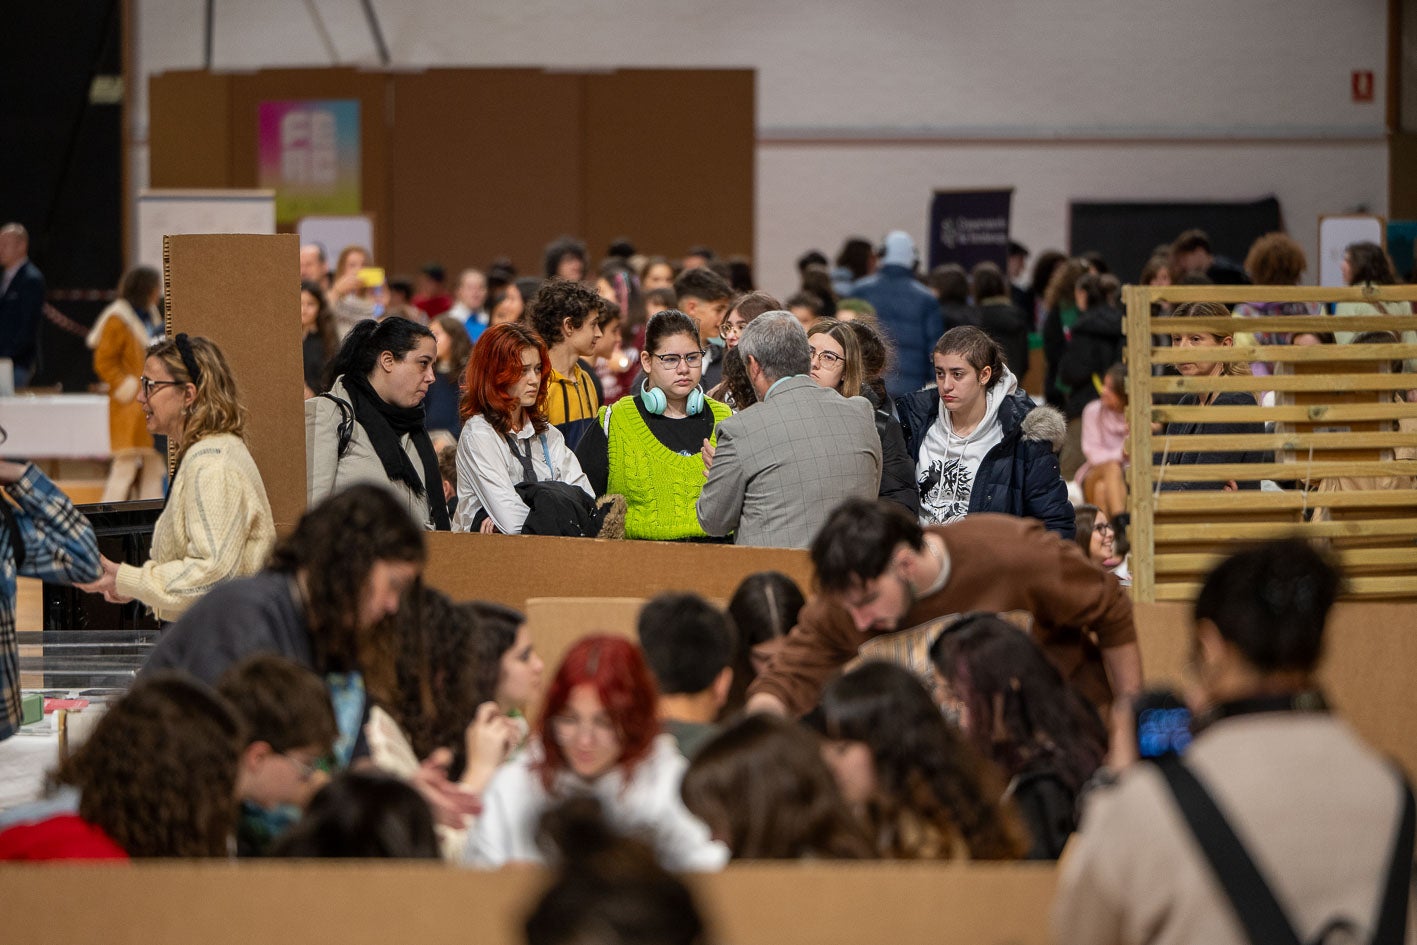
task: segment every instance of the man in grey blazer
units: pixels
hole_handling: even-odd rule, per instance
[[[793,315],[782,311],[761,314],[746,327],[738,347],[760,402],[719,424],[716,447],[704,446],[708,479],[696,505],[699,524],[709,535],[722,536],[736,531],[736,544],[806,548],[836,506],[849,497],[873,499],[878,495],[882,458],[871,406],[863,397],[844,398],[836,391],[820,387],[808,376],[811,354],[805,331]]]

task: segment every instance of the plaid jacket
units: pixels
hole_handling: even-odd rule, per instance
[[[73,506],[67,497],[31,464],[16,483],[4,486],[0,503],[8,500],[14,505],[0,529],[0,583],[3,587],[3,597],[0,601],[0,740],[7,738],[20,726],[21,717],[18,642],[15,623],[16,581],[18,574],[59,583],[92,582],[101,575],[100,556],[92,526]],[[16,569],[16,531],[24,548],[24,567]]]

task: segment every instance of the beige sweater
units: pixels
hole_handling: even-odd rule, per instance
[[[141,566],[120,565],[116,578],[117,592],[148,604],[160,620],[173,621],[216,584],[229,579],[253,574],[265,565],[275,540],[274,522],[261,475],[243,441],[233,434],[218,434],[203,439],[189,447],[175,479],[167,503],[154,528],[150,560]]]
[[[1197,738],[1187,755],[1188,763],[1224,812],[1304,941],[1311,941],[1322,925],[1334,916],[1346,916],[1358,923],[1357,941],[1368,942],[1396,836],[1400,802],[1398,780],[1384,759],[1360,741],[1340,718],[1320,714],[1270,713],[1221,720]],[[1116,788],[1099,790],[1090,800],[1080,828],[1064,857],[1054,915],[1054,940],[1062,945],[1248,945],[1246,935],[1157,770],[1143,763],[1128,770]]]

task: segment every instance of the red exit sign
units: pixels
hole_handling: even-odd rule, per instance
[[[1353,103],[1372,103],[1375,98],[1375,84],[1373,70],[1354,70],[1351,74],[1351,90]]]

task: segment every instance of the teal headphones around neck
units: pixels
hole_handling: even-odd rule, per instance
[[[668,405],[666,396],[663,391],[656,387],[651,387],[647,379],[643,384],[640,395],[641,401],[647,411],[654,415],[663,415]],[[686,413],[692,417],[701,413],[705,405],[705,397],[700,389],[696,386],[688,395],[686,403]]]

